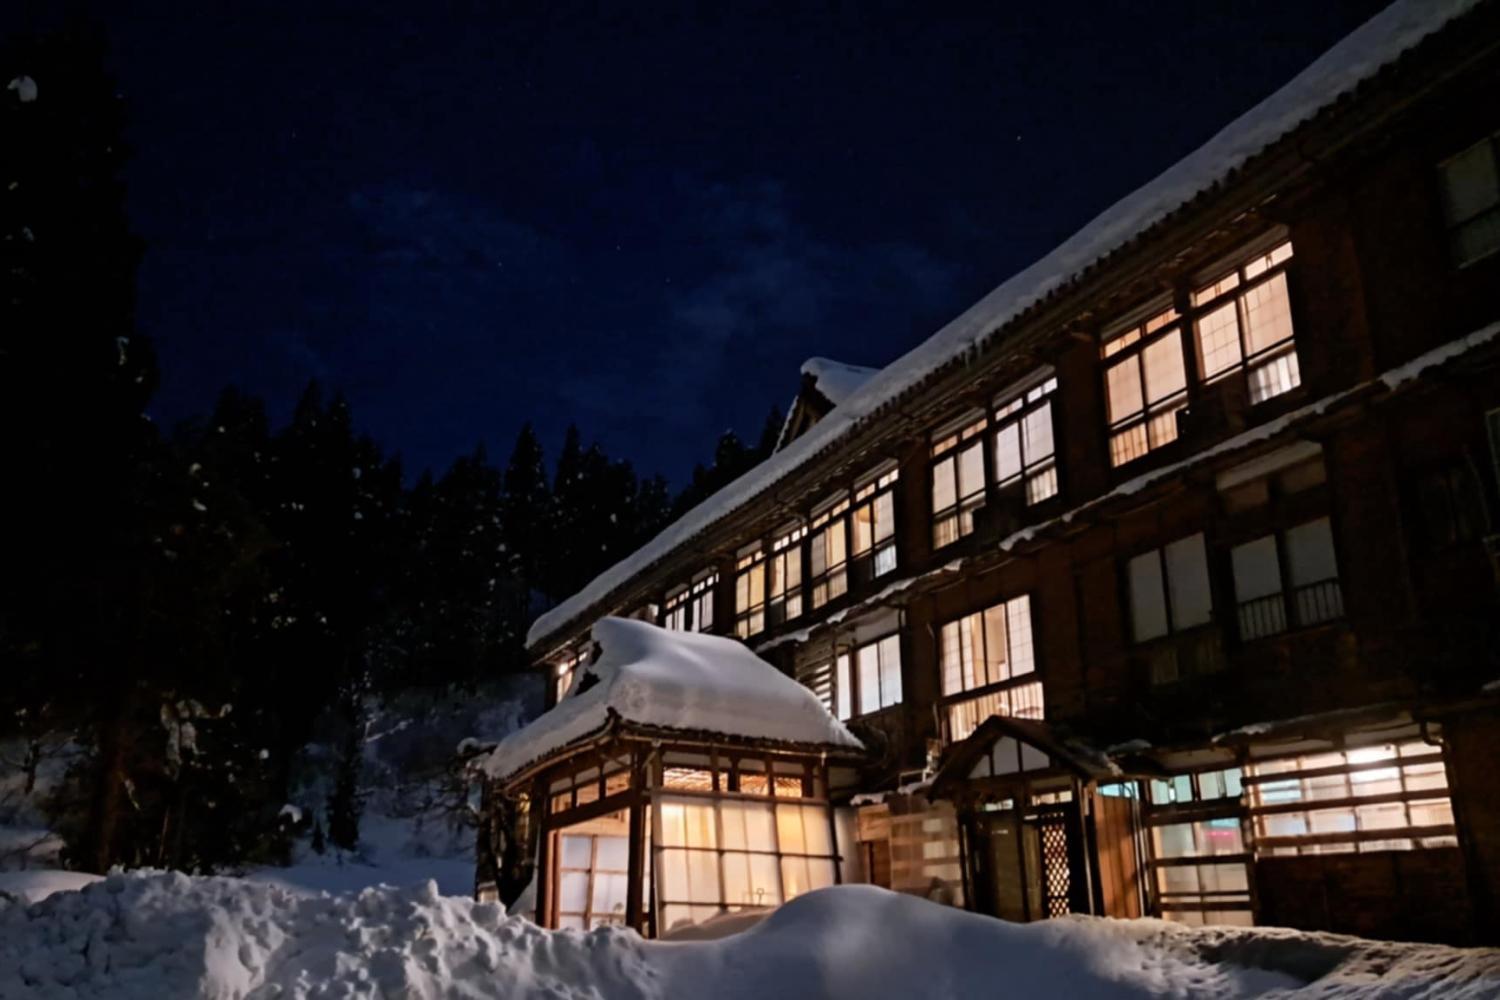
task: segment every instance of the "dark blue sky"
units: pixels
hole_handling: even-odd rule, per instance
[[[279,421],[311,376],[350,397],[358,424],[416,468],[442,465],[482,440],[503,460],[522,421],[533,420],[553,453],[569,421],[642,469],[681,478],[727,426],[753,437],[770,405],[788,401],[803,357],[819,353],[862,364],[885,364],[1119,197],[1212,134],[1382,5],[1376,0],[1259,2],[735,5],[734,15],[639,3],[631,7],[425,2],[316,3],[130,0],[105,11],[116,71],[132,115],[131,220],[148,245],[140,276],[139,322],[158,344],[164,379],[153,409],[164,422],[206,410],[226,382],[265,396]]]

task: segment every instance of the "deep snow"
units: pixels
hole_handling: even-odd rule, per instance
[[[311,895],[237,879],[117,874],[77,892],[61,892],[30,906],[0,900],[0,1000],[116,998],[508,997],[712,997],[734,1000],[827,998],[1008,996],[1103,1000],[1163,997],[1450,998],[1470,1000],[1500,996],[1500,952],[1389,944],[1279,930],[1189,929],[1150,920],[1116,921],[1076,918],[1026,925],[1009,924],[866,886],[845,886],[800,896],[744,932],[711,941],[647,942],[622,929],[547,932],[491,903],[440,896],[432,883],[411,889],[369,889],[357,894]]]

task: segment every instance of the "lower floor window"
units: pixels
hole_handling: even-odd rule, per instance
[[[1456,831],[1441,750],[1418,741],[1248,764],[1245,776],[1257,855],[1267,856],[1413,849],[1456,845]]]
[[[654,807],[657,819],[655,863],[659,931],[701,922],[724,912],[776,906],[801,894],[835,883],[835,855],[827,804],[773,803],[729,799],[709,800],[671,797],[660,799]]]

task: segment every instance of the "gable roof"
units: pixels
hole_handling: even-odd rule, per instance
[[[671,631],[638,620],[607,617],[596,622],[591,632],[601,651],[597,660],[586,667],[560,702],[526,727],[502,740],[483,763],[487,774],[502,780],[541,760],[604,732],[614,722],[691,733],[711,733],[803,747],[859,751],[863,746],[807,688],[759,658],[737,640],[712,635]]]
[[[796,470],[954,362],[975,356],[1007,327],[1186,206],[1230,180],[1246,162],[1321,113],[1429,36],[1487,0],[1398,0],[1335,45],[1285,85],[1151,181],[1114,204],[1037,262],[1016,274],[911,351],[872,376],[801,437],[683,515],[635,553],[598,576],[590,584],[537,619],[527,633],[527,648],[539,647],[574,620],[609,599],[618,589],[726,516],[748,504]]]

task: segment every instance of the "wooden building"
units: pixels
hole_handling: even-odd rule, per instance
[[[1398,2],[1223,132],[829,408],[799,407],[776,454],[533,625],[527,645],[560,689],[587,658],[591,625],[604,614],[649,618],[669,628],[730,635],[815,693],[866,745],[866,764],[854,788],[826,793],[855,812],[858,863],[872,881],[921,893],[943,884],[956,903],[1019,919],[1076,911],[1214,922],[1257,922],[1456,942],[1500,939],[1500,233],[1500,2]]]

